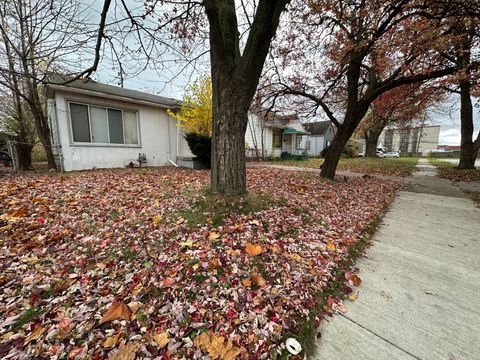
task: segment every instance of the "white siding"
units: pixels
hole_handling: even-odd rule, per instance
[[[325,147],[325,140],[324,136],[318,136],[320,135],[312,136],[312,134],[309,138],[310,142],[310,148],[308,151],[308,155],[311,156],[320,156],[321,153]]]
[[[88,169],[95,167],[102,168],[122,167],[133,161],[137,161],[139,153],[145,153],[147,160],[147,166],[158,166],[169,165],[169,160],[176,161],[177,152],[181,152],[185,156],[190,155],[184,138],[178,134],[179,130],[174,119],[170,118],[164,109],[151,106],[139,105],[134,102],[127,102],[113,101],[106,98],[100,98],[83,95],[57,92],[55,96],[55,110],[59,144],[62,150],[63,160],[63,167],[64,171]],[[133,110],[138,112],[139,126],[139,145],[121,145],[107,144],[103,145],[91,144],[73,144],[68,104],[70,100],[92,105],[108,106],[126,110]]]

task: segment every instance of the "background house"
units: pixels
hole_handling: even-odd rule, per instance
[[[310,133],[308,151],[308,155],[314,157],[320,156],[322,151],[328,146],[329,146],[335,135],[336,131],[335,127],[331,121],[323,121],[310,123],[305,124],[305,129]]]
[[[270,157],[280,157],[283,151],[293,155],[306,155],[307,151],[309,134],[305,129],[303,125],[297,118],[290,116],[282,116],[272,113],[268,114],[263,111],[258,112],[249,112],[248,119],[247,129],[245,137],[247,157],[255,158]]]
[[[177,157],[192,157],[191,153],[181,131],[177,126],[177,122],[167,115],[167,109],[176,109],[181,105],[180,101],[142,92],[99,83],[92,80],[77,80],[65,85],[65,79],[58,77],[55,84],[49,85],[47,89],[48,103],[48,112],[52,134],[52,140],[58,168],[65,171],[98,168],[122,167],[138,160],[140,154],[145,154],[148,166],[161,166],[176,162]]]
[[[437,149],[439,138],[440,126],[427,126],[423,127],[402,129],[393,129],[395,128],[386,129],[382,132],[379,138],[379,147],[385,147],[389,151],[400,151],[401,155],[406,155],[411,154],[420,156]]]

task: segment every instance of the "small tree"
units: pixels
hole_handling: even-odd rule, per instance
[[[169,115],[179,121],[179,125],[178,126],[185,130],[186,133],[192,133],[208,137],[212,137],[212,86],[210,77],[205,75],[195,80],[193,84],[187,88],[183,98],[183,102],[180,111],[176,112],[169,111]]]
[[[444,92],[432,83],[421,84],[417,83],[400,86],[382,94],[371,104],[368,112],[358,127],[356,132],[365,139],[366,148],[365,153],[365,157],[377,157],[376,152],[379,136],[386,127],[391,126],[402,128],[406,128],[420,124],[424,124],[428,116],[428,108],[435,103],[444,100]]]
[[[209,168],[211,165],[211,148],[212,126],[212,86],[210,77],[206,75],[197,79],[191,86],[187,88],[183,98],[182,108],[177,112],[169,111],[169,115],[176,119],[180,123],[177,125],[187,133],[185,137],[193,154]]]

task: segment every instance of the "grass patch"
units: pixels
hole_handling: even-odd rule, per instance
[[[30,308],[21,316],[18,319],[12,326],[13,327],[9,330],[11,331],[15,331],[19,329],[25,325],[33,321],[37,318],[42,314],[42,311],[39,309]]]
[[[437,167],[439,177],[453,181],[468,182],[480,182],[480,169],[458,169],[455,164],[445,161],[441,159],[433,158],[428,159],[431,164]]]
[[[402,157],[397,159],[395,158],[342,158],[339,163],[337,169],[339,171],[346,171],[358,173],[373,174],[397,176],[410,176],[414,171],[419,158],[407,157]],[[325,159],[317,158],[309,158],[305,160],[293,160],[273,161],[272,164],[302,167],[319,169]]]
[[[247,195],[235,197],[224,197],[205,190],[205,195],[199,200],[194,201],[189,209],[184,211],[180,212],[180,216],[185,219],[191,228],[195,228],[207,223],[215,227],[219,226],[224,224],[224,220],[232,214],[246,215],[264,210],[272,206],[285,204],[287,200],[276,200],[265,194],[250,191]]]

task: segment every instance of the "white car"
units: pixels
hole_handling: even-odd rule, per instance
[[[376,155],[376,156],[381,158],[384,157],[384,153],[381,151],[377,150]],[[362,152],[357,154],[358,157],[365,157],[365,151]]]
[[[399,158],[400,154],[399,151],[390,151],[392,152],[387,152],[383,154],[383,157],[388,158]]]

